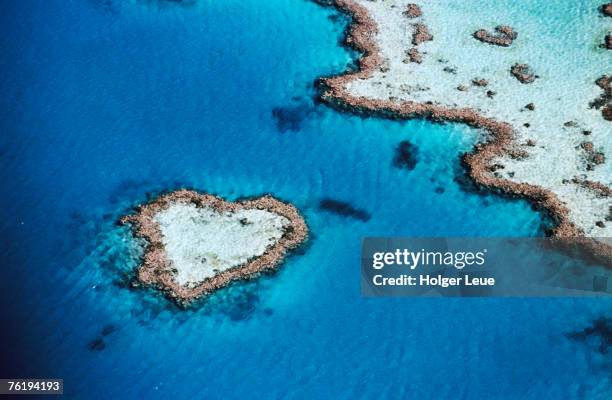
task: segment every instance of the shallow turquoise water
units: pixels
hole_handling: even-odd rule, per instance
[[[610,302],[588,300],[364,299],[359,292],[359,244],[363,235],[541,236],[543,220],[526,202],[469,192],[455,181],[463,175],[458,158],[473,145],[474,133],[460,126],[367,119],[340,113],[316,102],[315,79],[345,70],[354,56],[338,45],[347,22],[335,12],[303,0],[199,2],[191,6],[162,1],[26,0],[15,3],[1,2],[0,77],[2,217],[0,221],[3,321],[3,375],[63,377],[69,397],[80,398],[398,398],[605,398],[610,392],[609,355],[601,355],[592,345],[568,340],[564,333],[580,329],[610,309]],[[125,277],[138,263],[138,252],[127,230],[114,225],[117,218],[151,195],[181,186],[204,190],[232,199],[269,193],[295,204],[303,212],[313,235],[303,254],[291,258],[277,274],[219,292],[192,311],[180,311],[151,291],[128,289]],[[372,215],[366,222],[320,211],[317,203],[325,197],[346,201]],[[401,140],[409,140],[418,148],[416,169],[409,171],[392,167],[395,148]],[[93,351],[88,344],[102,337],[105,348]]]

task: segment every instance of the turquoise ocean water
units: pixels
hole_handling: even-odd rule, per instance
[[[304,0],[269,1],[241,0],[187,2],[98,0],[24,0],[0,3],[0,105],[1,259],[2,377],[63,377],[68,398],[218,398],[331,399],[388,398],[445,399],[500,398],[557,399],[608,398],[611,392],[611,355],[600,352],[596,341],[579,342],[567,339],[566,333],[583,329],[600,316],[610,315],[610,301],[566,299],[364,299],[359,293],[359,245],[362,236],[541,236],[546,221],[525,202],[474,192],[464,183],[459,157],[474,144],[475,132],[461,126],[379,120],[340,113],[316,102],[316,78],[341,72],[352,65],[356,56],[339,45],[348,20],[336,12]],[[116,227],[115,220],[152,195],[182,187],[204,190],[231,199],[268,193],[295,204],[303,212],[312,233],[310,242],[275,274],[221,291],[189,311],[181,311],[152,291],[129,288],[129,277],[138,262],[139,250],[127,229]],[[339,199],[371,214],[368,221],[337,215],[318,208],[323,198]],[[417,165],[413,170],[395,168],[392,162],[398,143],[408,139],[416,150]]]

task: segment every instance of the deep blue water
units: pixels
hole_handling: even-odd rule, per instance
[[[597,352],[597,343],[570,341],[565,333],[585,328],[592,320],[610,313],[610,300],[546,299],[365,299],[359,290],[359,244],[364,235],[542,236],[543,219],[526,202],[471,192],[461,181],[460,155],[471,148],[476,134],[463,126],[367,119],[338,112],[316,102],[316,78],[342,72],[356,56],[339,45],[347,21],[337,13],[304,0],[262,1],[251,0],[201,1],[186,6],[167,1],[73,0],[24,0],[0,3],[0,97],[1,267],[2,376],[62,377],[69,398],[331,398],[344,399],[367,398],[469,399],[476,398],[608,398],[611,392],[611,356]],[[115,220],[150,195],[181,187],[204,190],[232,199],[269,193],[295,204],[305,215],[313,236],[302,254],[290,258],[276,274],[220,291],[193,310],[181,311],[152,291],[131,289],[125,285],[140,256],[127,229],[116,227]],[[322,198],[342,199],[372,215],[368,222],[319,210]],[[412,171],[392,166],[395,149],[401,140],[409,140],[416,149],[417,165]]]

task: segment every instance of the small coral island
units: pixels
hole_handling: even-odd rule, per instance
[[[137,270],[137,279],[140,283],[153,286],[163,291],[178,303],[183,305],[227,285],[232,281],[251,278],[261,272],[275,268],[284,258],[289,250],[297,247],[307,238],[308,230],[304,220],[295,207],[269,196],[242,201],[230,202],[215,196],[188,190],[180,190],[161,196],[149,203],[139,206],[136,213],[121,218],[120,223],[131,225],[136,236],[147,241],[141,267]]]

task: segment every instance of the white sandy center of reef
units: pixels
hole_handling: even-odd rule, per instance
[[[197,207],[191,204],[177,203],[158,213],[154,218],[160,227],[167,256],[175,273],[175,279],[181,286],[192,286],[223,271],[243,264],[252,258],[260,256],[280,239],[290,222],[287,218],[265,210],[251,209],[243,209],[232,212],[219,212],[210,207]]]
[[[431,103],[451,108],[469,107],[488,117],[511,123],[515,131],[517,148],[525,153],[525,157],[518,159],[505,157],[494,160],[499,166],[494,174],[514,182],[531,184],[553,191],[570,211],[569,219],[589,236],[612,237],[612,222],[605,220],[610,218],[611,200],[575,183],[574,179],[594,181],[610,187],[612,176],[610,162],[612,142],[612,124],[602,118],[601,111],[588,105],[603,92],[595,83],[596,79],[610,72],[612,52],[599,47],[611,19],[599,16],[598,7],[603,1],[526,2],[458,0],[454,1],[388,0],[371,1],[354,0],[366,9],[378,28],[378,33],[372,37],[380,50],[383,67],[367,79],[351,81],[345,88],[353,96],[386,101]],[[519,35],[510,47],[500,47],[479,42],[471,36],[478,28],[493,32],[496,25],[511,25]],[[521,84],[509,71],[515,63],[527,63],[539,77],[533,83]],[[607,160],[603,164],[588,166],[588,155],[580,146],[586,141],[591,142],[595,151],[605,154]],[[416,46],[411,42],[417,22],[426,25],[434,38]],[[415,3],[422,9],[422,17],[408,18],[404,13],[409,3]],[[415,46],[422,55],[422,63],[407,61],[407,51]],[[473,79],[487,79],[487,87],[475,85]],[[526,108],[530,102],[535,105],[534,111]]]

